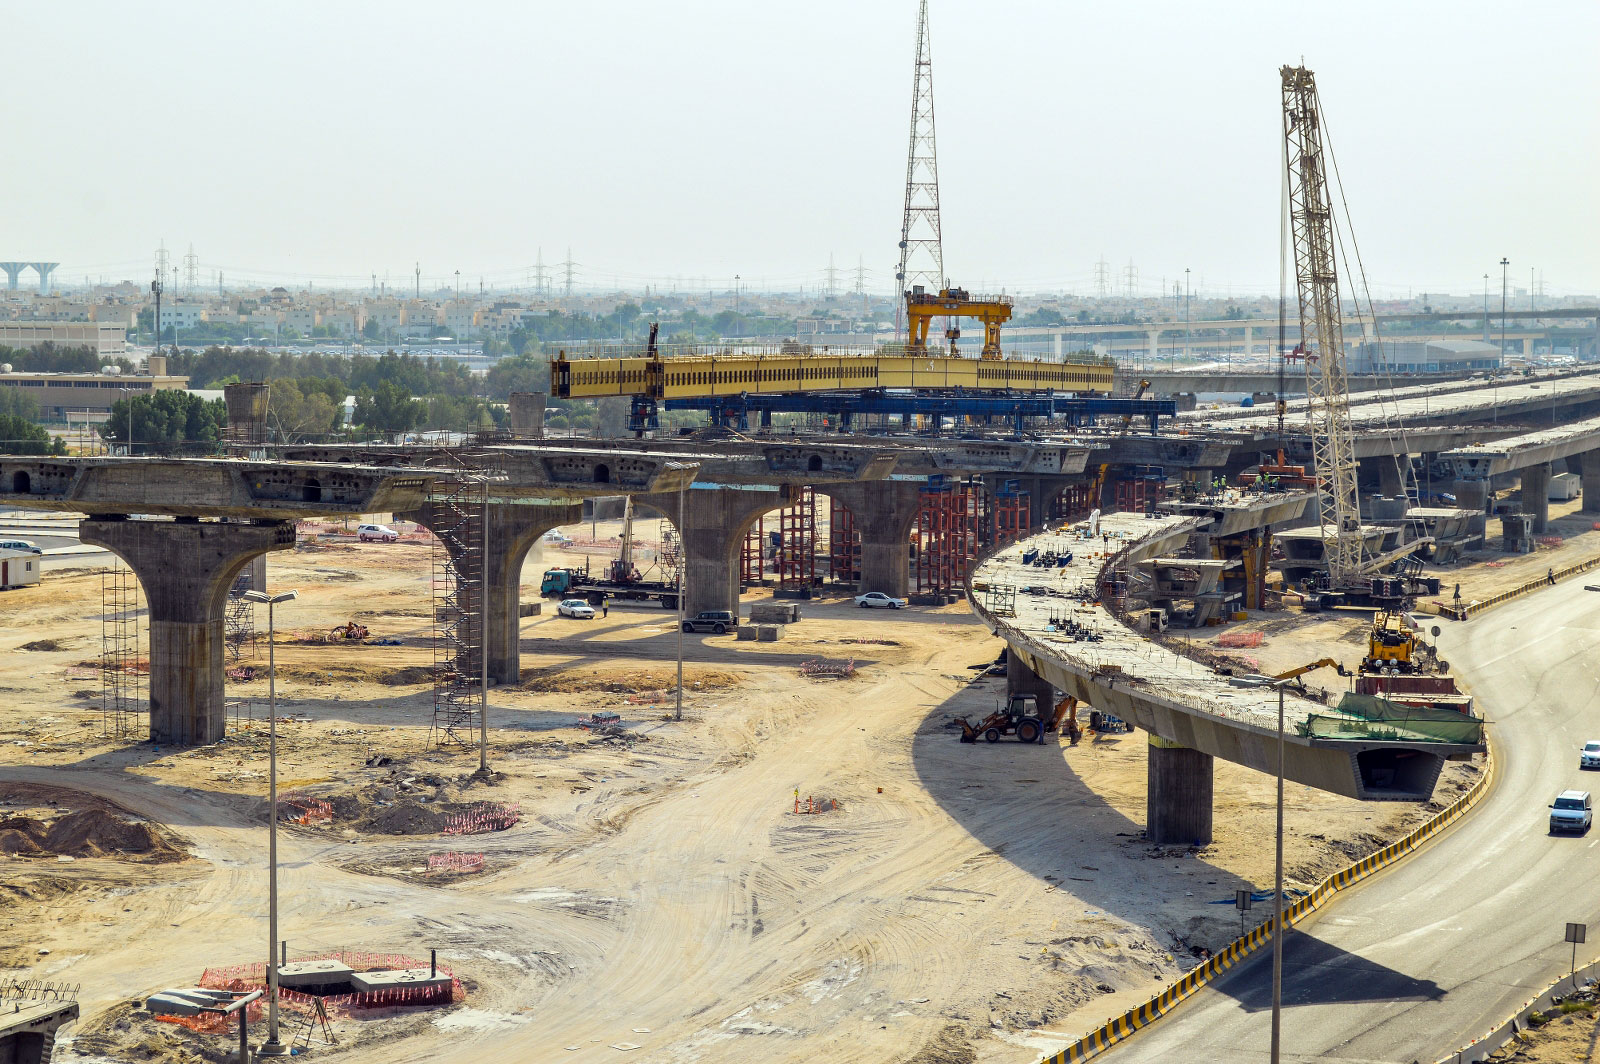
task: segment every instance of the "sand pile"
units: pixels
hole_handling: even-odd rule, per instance
[[[87,810],[69,814],[49,823],[26,817],[16,817],[0,821],[0,852],[42,856],[103,857],[111,856],[132,857],[155,862],[180,861],[186,856],[169,844],[147,823],[125,820],[103,810]]]

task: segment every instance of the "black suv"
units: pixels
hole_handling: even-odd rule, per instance
[[[683,632],[703,632],[708,631],[719,635],[724,634],[738,625],[738,619],[732,611],[722,610],[701,612],[683,622]]]

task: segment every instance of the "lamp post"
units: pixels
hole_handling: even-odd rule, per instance
[[[289,1050],[279,1041],[277,858],[276,728],[274,610],[276,604],[297,598],[297,591],[292,590],[273,594],[258,590],[246,590],[241,595],[247,600],[267,604],[269,631],[269,945],[267,963],[268,989],[268,1036],[258,1052],[259,1057],[287,1056]]]
[[[128,437],[127,441],[128,453],[131,458],[134,454],[134,436],[133,393],[129,387],[119,387],[119,392],[127,396],[128,410]]]
[[[1277,682],[1278,697],[1276,792],[1275,888],[1273,905],[1272,1004],[1270,1047],[1270,1064],[1280,1064],[1283,936],[1283,867],[1284,771],[1285,748],[1284,739],[1284,687],[1288,680]]]
[[[1500,263],[1502,267],[1502,317],[1499,346],[1501,355],[1497,365],[1494,401],[1495,405],[1493,421],[1497,424],[1498,414],[1497,383],[1500,369],[1504,367],[1505,355],[1506,320],[1507,278],[1508,258],[1503,257]]]

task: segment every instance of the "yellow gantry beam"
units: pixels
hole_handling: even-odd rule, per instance
[[[926,354],[859,355],[702,356],[577,359],[569,361],[563,353],[551,363],[551,394],[557,398],[589,398],[609,396],[642,396],[653,399],[667,399],[891,388],[904,389],[1041,392],[1110,395],[1114,369],[1110,362],[1051,362],[930,356]]]
[[[933,318],[976,317],[983,323],[986,337],[980,356],[985,360],[997,360],[1001,358],[999,339],[1001,327],[1012,316],[1012,300],[1007,297],[973,297],[965,290],[957,288],[942,289],[937,295],[927,294],[918,286],[905,295],[911,347],[918,350],[926,349],[930,326]],[[950,340],[952,353],[960,330],[953,325],[947,328],[945,339]]]

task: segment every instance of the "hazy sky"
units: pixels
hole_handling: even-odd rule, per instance
[[[547,265],[573,252],[580,286],[729,283],[737,272],[750,287],[819,285],[831,251],[843,271],[863,256],[871,287],[891,287],[904,188],[916,0],[521,2],[207,3],[8,3],[8,106],[0,258],[61,260],[63,280],[147,278],[158,239],[180,256],[193,243],[205,279],[363,284],[373,271],[407,288],[419,259],[426,286],[461,271],[464,285],[525,283],[540,246]],[[1514,287],[1539,268],[1551,295],[1600,290],[1600,2],[1117,3],[931,0],[946,272],[968,288],[1091,292],[1102,254],[1120,283],[1130,258],[1146,294],[1191,271],[1208,292],[1277,290],[1281,134],[1278,66],[1303,59],[1316,73],[1359,240],[1376,293],[1478,290],[1506,255]]]

